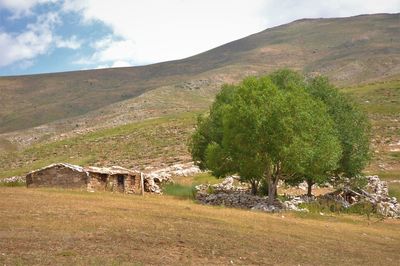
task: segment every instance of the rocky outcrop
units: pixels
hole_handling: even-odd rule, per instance
[[[163,183],[164,184],[173,182],[173,177],[182,176],[192,176],[196,174],[201,173],[201,170],[192,162],[186,163],[177,164],[145,173],[144,176],[145,190],[148,192],[160,194],[162,192],[161,188]]]

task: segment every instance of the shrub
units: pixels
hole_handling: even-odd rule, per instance
[[[171,184],[166,184],[163,188],[163,192],[167,195],[175,196],[176,197],[186,199],[191,199],[191,200],[195,199],[196,192],[193,186],[189,186],[178,184],[173,184],[169,183]]]

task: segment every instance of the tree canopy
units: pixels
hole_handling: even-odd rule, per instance
[[[344,149],[338,126],[330,106],[326,103],[325,99],[316,92],[319,80],[313,80],[309,83],[300,75],[296,72],[288,70],[280,70],[267,76],[246,78],[239,85],[225,85],[217,96],[208,115],[199,117],[197,128],[190,141],[190,151],[195,162],[203,169],[208,169],[219,178],[231,174],[237,173],[243,181],[249,182],[252,187],[252,192],[256,193],[260,181],[264,180],[268,185],[269,204],[273,204],[275,197],[278,181],[297,179],[309,180],[313,183],[328,177],[328,171],[342,171],[341,161],[343,161]]]

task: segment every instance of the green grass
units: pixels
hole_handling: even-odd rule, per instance
[[[184,199],[194,199],[195,193],[194,186],[201,184],[216,184],[222,181],[213,176],[209,173],[205,172],[206,173],[201,173],[193,176],[185,177],[174,177],[175,184],[168,184],[163,188],[163,192],[167,195],[169,195]]]
[[[150,164],[159,163],[172,163],[176,161],[189,160],[189,156],[186,144],[195,124],[197,113],[186,113],[178,115],[152,119],[108,129],[105,129],[72,138],[54,142],[35,145],[19,152],[12,152],[0,155],[0,177],[5,177],[25,174],[30,171],[57,162],[65,162],[82,165],[119,165],[130,168],[141,169]]]
[[[344,88],[343,91],[347,94],[352,96],[356,101],[360,103],[365,112],[372,115],[390,115],[388,116],[397,115],[400,113],[400,80],[392,80],[390,81],[386,81],[368,84],[366,85],[360,85],[349,88]]]
[[[193,183],[194,185],[205,184],[214,184],[218,183],[222,181],[221,179],[218,179],[214,176],[207,172],[205,173],[201,173],[194,176],[193,177]]]
[[[168,184],[163,187],[163,192],[164,194],[172,196],[183,199],[187,199],[194,200],[195,198],[195,193],[194,186],[183,185],[179,184]]]
[[[393,170],[379,171],[375,173],[379,176],[380,179],[388,181],[393,180],[400,180],[400,170],[395,169]]]
[[[21,187],[26,186],[26,184],[22,182],[14,181],[15,182],[11,182],[3,183],[5,182],[0,182],[0,187]]]
[[[400,183],[389,183],[389,195],[392,197],[396,197],[400,202]]]

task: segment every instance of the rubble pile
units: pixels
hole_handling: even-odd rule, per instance
[[[202,184],[195,187],[196,191],[196,199],[200,202],[207,205],[222,205],[230,207],[258,210],[269,212],[278,212],[285,208],[284,207],[281,201],[277,200],[275,201],[274,205],[267,205],[268,197],[262,196],[252,195],[248,186],[238,186],[234,185],[235,177],[231,176],[224,179],[221,183],[212,185],[206,185]]]
[[[162,193],[161,188],[162,184],[169,183],[173,182],[173,177],[180,176],[191,176],[199,173],[202,171],[192,162],[188,163],[176,164],[165,168],[154,170],[144,174],[144,178],[145,188],[146,191],[159,194]]]
[[[264,195],[264,197],[251,194],[249,187],[245,186],[234,186],[234,177],[226,177],[221,183],[213,185],[199,185],[194,188],[197,190],[196,199],[200,202],[209,205],[221,205],[239,208],[244,208],[268,212],[279,212],[283,210],[300,211],[307,211],[307,209],[301,208],[298,206],[302,203],[312,200],[306,196],[294,197],[289,200],[283,202],[278,199],[276,199],[273,205],[267,205],[268,197]]]
[[[12,177],[0,179],[0,183],[4,184],[8,184],[19,183],[23,184],[27,181],[26,180],[24,176],[14,176]]]
[[[371,203],[377,213],[387,217],[400,218],[400,205],[395,197],[389,197],[387,182],[380,180],[378,176],[367,176],[368,184],[364,189],[353,190],[347,187],[339,189],[330,193],[316,197],[309,197],[306,195],[289,197],[289,199],[283,202],[277,199],[273,205],[267,205],[268,197],[264,197],[252,195],[248,187],[234,186],[234,177],[228,177],[221,183],[214,185],[199,185],[195,187],[197,192],[196,199],[203,204],[212,205],[221,205],[239,208],[244,208],[269,212],[294,211],[308,212],[308,209],[299,207],[303,203],[311,203],[322,199],[334,201],[344,208],[348,208],[358,203],[365,201]]]
[[[361,194],[375,206],[377,213],[387,217],[400,218],[400,205],[395,197],[390,197],[388,190],[388,185],[386,181],[381,181],[378,176],[367,176],[368,184],[365,189],[366,190],[361,190]]]
[[[294,196],[283,202],[278,199],[277,198],[273,206],[269,205],[265,202],[261,203],[259,203],[252,208],[254,210],[259,210],[269,212],[278,212],[283,210],[286,211],[308,212],[308,209],[304,208],[301,208],[299,205],[306,202],[310,202],[314,200],[314,199],[315,198],[304,195],[302,196]]]
[[[346,187],[339,189],[334,192],[323,195],[321,198],[329,199],[341,204],[342,207],[347,208],[359,203],[366,202],[370,203],[373,207],[376,213],[380,214],[386,217],[400,218],[400,205],[395,197],[390,197],[388,191],[388,185],[386,181],[381,181],[378,176],[367,176],[366,178],[368,182],[365,188],[361,189],[353,189]]]
[[[212,185],[206,185],[202,184],[195,187],[196,191],[196,199],[200,202],[204,204],[211,205],[222,205],[231,207],[242,208],[252,208],[257,205],[262,203],[266,203],[268,197],[263,197],[251,195],[248,187],[236,186],[234,184],[234,178],[231,176],[224,179],[221,183]]]

